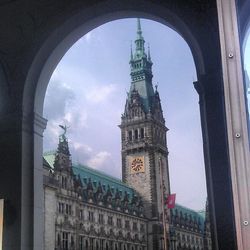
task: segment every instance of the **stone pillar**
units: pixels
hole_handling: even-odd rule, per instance
[[[27,207],[31,205],[30,196],[27,192],[27,198],[24,202],[24,198],[22,194],[22,146],[22,137],[21,126],[22,122],[21,115],[16,113],[11,114],[6,114],[0,121],[0,141],[1,157],[0,180],[1,197],[5,200],[4,216],[3,239],[3,249],[11,250],[12,249],[20,249],[21,243],[25,241],[25,245],[31,244],[27,236],[22,239],[22,226],[21,219],[26,216],[22,212],[22,205]],[[27,224],[33,225],[32,218],[28,218]],[[32,229],[28,225],[26,232],[30,233]]]
[[[235,224],[237,231],[237,241],[238,249],[250,249],[250,191],[250,159],[249,146],[248,121],[246,113],[246,103],[244,90],[243,73],[241,53],[239,38],[238,23],[238,19],[236,5],[238,1],[232,0],[225,1],[221,0],[217,0],[218,17],[220,32],[220,41],[222,57],[221,59],[222,63],[223,76],[225,92],[225,108],[228,133],[229,149],[229,155],[231,167],[231,176],[235,215]]]
[[[45,228],[44,221],[45,216],[44,205],[44,198],[43,175],[43,133],[46,127],[47,120],[34,112],[33,123],[33,132],[32,136],[34,151],[34,155],[32,164],[34,169],[34,176],[33,174],[34,182],[34,226],[33,230],[34,236],[34,241],[33,248],[37,250],[44,250],[44,232]]]
[[[6,199],[4,216],[3,247],[4,250],[20,250],[43,249],[43,191],[42,172],[37,173],[42,169],[42,154],[38,156],[33,155],[34,147],[38,146],[34,140],[36,136],[40,136],[37,132],[38,121],[37,117],[16,112],[5,115],[5,117],[1,117],[0,130],[1,163],[0,178],[0,182],[1,198]],[[42,137],[39,140],[42,153]],[[45,124],[42,118],[40,121],[43,127]],[[34,169],[34,162],[37,163]],[[33,126],[33,121],[35,125]]]
[[[209,206],[211,221],[211,229],[213,249],[223,249],[227,250],[232,249],[236,249],[235,226],[234,221],[234,207],[233,203],[231,179],[230,166],[228,155],[227,129],[226,124],[222,77],[220,70],[206,75],[199,76],[199,80],[193,84],[199,95],[200,112],[202,128],[203,139],[204,157],[206,169],[206,173],[207,189],[209,201]]]

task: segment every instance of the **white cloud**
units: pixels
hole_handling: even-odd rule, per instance
[[[98,153],[88,161],[88,165],[91,167],[92,167],[96,169],[102,169],[110,159],[111,158],[111,154],[109,152],[105,151],[102,151]]]
[[[77,142],[72,141],[71,145],[72,145],[74,149],[80,152],[81,152],[81,151],[90,153],[94,150],[88,145]]]
[[[88,101],[96,104],[101,103],[107,101],[116,90],[116,85],[114,84],[109,84],[107,85],[99,86],[95,86],[89,90],[86,94],[86,98]]]

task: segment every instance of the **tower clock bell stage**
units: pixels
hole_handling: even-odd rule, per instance
[[[152,73],[152,62],[149,47],[146,54],[144,45],[145,41],[142,34],[140,19],[137,19],[137,36],[135,42],[135,51],[131,50],[130,66],[131,70],[131,86],[126,100],[125,109],[121,119],[122,159],[122,180],[135,189],[144,200],[146,215],[150,221],[148,228],[149,238],[149,249],[155,250],[159,248],[163,232],[162,227],[162,213],[163,208],[161,198],[162,192],[165,192],[165,198],[170,192],[168,162],[168,153],[166,135],[168,130],[165,124],[159,93],[156,86],[154,90],[152,83],[153,74]],[[163,178],[163,187],[160,186],[161,178]]]

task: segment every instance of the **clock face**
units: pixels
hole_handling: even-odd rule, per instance
[[[131,160],[130,166],[131,172],[131,173],[135,173],[144,172],[144,157],[133,157]]]

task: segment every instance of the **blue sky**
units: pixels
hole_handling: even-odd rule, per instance
[[[120,130],[118,126],[124,109],[126,94],[130,86],[130,70],[129,63],[131,41],[134,49],[134,41],[136,37],[136,19],[123,19],[107,23],[91,31],[74,44],[61,60],[51,78],[46,95],[44,107],[44,117],[48,119],[48,124],[44,136],[44,151],[56,149],[58,141],[58,136],[61,132],[58,125],[64,123],[70,126],[68,134],[73,161],[82,163],[117,177],[121,177],[120,136]],[[141,24],[146,47],[150,45],[153,68],[153,85],[158,84],[166,125],[169,129],[167,137],[169,152],[169,162],[171,181],[171,191],[177,194],[177,202],[194,209],[201,209],[205,206],[206,190],[201,131],[198,100],[198,96],[192,84],[196,79],[196,72],[192,56],[188,45],[177,33],[166,26],[153,21],[142,19]],[[250,60],[245,63],[250,70]],[[250,52],[247,45],[246,54]]]

